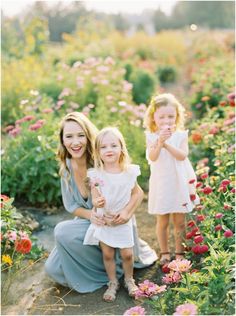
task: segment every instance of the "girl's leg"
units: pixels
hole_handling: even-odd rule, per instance
[[[116,276],[116,272],[115,255],[115,249],[101,242],[100,241],[100,245],[102,252],[103,256],[103,260],[104,264],[109,280],[112,281],[117,280]]]
[[[168,261],[170,260],[170,256],[168,243],[169,231],[169,219],[170,215],[168,214],[164,214],[166,215],[157,215],[157,219],[156,228],[157,239],[159,244],[161,256],[160,260],[162,264],[164,261]]]
[[[116,299],[116,295],[117,291],[119,288],[119,283],[116,277],[116,273],[115,254],[115,249],[101,242],[100,243],[101,249],[102,249],[104,265],[109,279],[108,286],[108,287],[103,296],[103,299],[107,302],[112,302]]]
[[[184,247],[183,245],[185,233],[185,214],[183,213],[174,213],[173,216],[174,233],[175,241],[175,247],[176,259],[180,259],[184,258]]]
[[[132,297],[136,296],[135,295],[135,293],[138,289],[133,278],[133,249],[131,248],[124,248],[119,250],[121,255],[124,272],[125,278],[125,286],[128,290],[129,295]]]

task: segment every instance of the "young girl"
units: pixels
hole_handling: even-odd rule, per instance
[[[182,259],[184,254],[182,245],[185,228],[185,214],[192,211],[194,204],[199,202],[195,191],[196,177],[193,169],[188,159],[188,131],[183,130],[184,120],[184,108],[172,94],[167,93],[159,95],[153,97],[145,115],[144,125],[147,129],[146,134],[147,152],[147,159],[150,165],[151,172],[149,184],[148,213],[157,215],[156,233],[160,248],[160,265],[168,264],[171,259],[168,244],[168,235],[170,215],[172,214],[173,220],[175,243],[175,251],[176,259]]]
[[[106,215],[106,218],[110,216],[112,218],[116,216],[127,204],[130,199],[132,190],[135,186],[137,177],[140,173],[139,166],[130,164],[130,160],[124,139],[118,129],[109,127],[101,130],[98,135],[95,141],[95,169],[88,169],[88,176],[90,180],[92,197],[93,201],[96,199],[96,205],[102,208],[97,210]],[[129,221],[122,225],[116,226],[110,226],[108,221],[106,226],[98,226],[91,224],[85,236],[84,243],[90,245],[99,244],[103,254],[104,265],[109,279],[108,288],[104,294],[103,299],[108,302],[114,301],[119,285],[116,275],[115,254],[115,248],[119,248],[125,277],[125,286],[128,290],[130,296],[134,296],[137,289],[133,277],[133,251],[134,241],[132,227],[132,217]]]

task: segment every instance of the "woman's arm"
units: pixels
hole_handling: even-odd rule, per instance
[[[169,153],[173,155],[176,159],[181,161],[185,159],[188,155],[188,143],[187,139],[184,139],[181,144],[179,149],[169,144],[165,143],[164,142],[163,148],[164,148],[169,151]]]
[[[91,221],[91,223],[98,225],[103,225],[105,224],[105,220],[102,217],[98,216],[97,212],[96,212],[95,208],[89,209],[82,208],[78,208],[72,213],[75,217],[76,216],[87,219]]]
[[[137,208],[141,203],[143,199],[143,191],[138,184],[136,184],[132,191],[130,200],[129,202],[121,212],[115,216],[111,223],[114,225],[120,225],[126,223],[132,216]]]

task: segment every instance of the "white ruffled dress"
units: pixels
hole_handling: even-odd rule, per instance
[[[106,201],[105,208],[103,209],[98,209],[99,212],[105,212],[109,214],[116,214],[122,210],[129,202],[131,197],[131,193],[136,183],[137,178],[140,174],[140,169],[138,165],[131,164],[127,170],[117,174],[109,173],[104,170],[92,169],[88,169],[88,176],[93,183],[96,182],[100,183],[99,188]],[[84,239],[84,245],[98,245],[100,241],[114,248],[129,248],[134,246],[133,226],[135,219],[133,216],[128,222],[122,225],[114,226],[99,226],[92,224],[89,226]]]
[[[164,148],[162,148],[159,156],[156,161],[151,161],[148,157],[148,148],[146,152],[146,157],[150,165],[150,169],[151,173],[149,183],[148,210],[149,214],[157,214],[162,215],[172,213],[186,213],[191,212],[195,204],[199,204],[199,199],[196,193],[196,176],[192,166],[188,158],[182,161],[176,159]],[[175,131],[172,136],[165,142],[175,147],[179,148],[183,140],[188,138],[188,131]],[[149,145],[155,142],[158,138],[158,133],[152,133],[146,130],[146,140]],[[196,199],[192,201],[189,195],[195,195]],[[189,184],[190,180],[195,180],[194,184]]]

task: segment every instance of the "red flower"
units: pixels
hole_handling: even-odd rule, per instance
[[[235,188],[232,188],[231,191],[233,193],[235,193]]]
[[[228,238],[232,237],[234,235],[232,231],[229,229],[225,231],[224,234],[225,237]]]
[[[227,191],[227,187],[223,185],[220,185],[218,191],[219,192],[226,192]]]
[[[194,194],[190,194],[190,200],[193,201],[196,199],[196,195]]]
[[[200,252],[200,245],[197,245],[192,247],[192,251],[196,254],[199,254]]]
[[[221,181],[221,186],[226,186],[230,184],[230,180],[226,179],[225,179]]]
[[[168,264],[166,264],[162,266],[162,272],[165,273],[169,273],[170,271],[170,267],[169,269]]]
[[[211,191],[213,191],[211,187],[207,186],[204,188],[203,189],[203,193],[207,195],[211,193],[213,192]]]
[[[215,216],[216,219],[219,219],[223,217],[223,214],[221,213],[217,213]]]
[[[204,239],[202,235],[197,235],[199,236],[194,237],[194,241],[196,244],[201,243]]]
[[[32,243],[30,239],[26,238],[21,238],[23,239],[16,240],[15,243],[15,250],[20,253],[25,254],[30,252],[32,247]]]
[[[199,222],[204,221],[205,217],[204,215],[197,215],[196,217],[197,221],[201,221]]]
[[[233,207],[228,204],[224,203],[223,209],[224,208],[226,210],[228,210],[232,208]]]
[[[198,227],[194,227],[196,228],[193,228],[191,232],[193,237],[194,236],[198,233],[199,230]]]
[[[191,137],[194,144],[197,144],[201,142],[202,140],[202,135],[199,133],[196,132],[192,134]]]
[[[186,235],[186,239],[191,239],[193,236],[192,232],[187,232]]]
[[[196,180],[195,179],[191,179],[189,182],[189,184],[193,184]]]
[[[219,231],[222,230],[222,226],[219,224],[215,226],[215,231]]]
[[[208,178],[208,173],[204,173],[200,176],[202,180]]]
[[[227,101],[222,101],[218,104],[223,107],[227,104]]]
[[[203,185],[203,183],[201,182],[197,182],[196,187],[197,188],[204,186]]]
[[[200,248],[200,253],[203,253],[208,252],[209,249],[207,245],[201,245]]]
[[[190,220],[187,224],[188,227],[192,227],[195,226],[195,222],[192,220]]]

